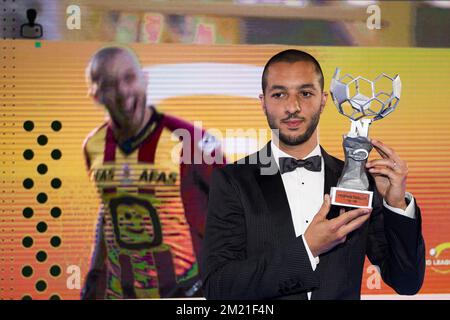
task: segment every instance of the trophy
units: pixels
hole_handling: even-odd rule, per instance
[[[331,82],[330,91],[334,103],[340,113],[351,120],[351,128],[343,140],[343,146],[345,154],[345,165],[336,187],[331,188],[331,194],[332,204],[342,206],[360,208],[372,208],[373,192],[369,191],[369,182],[365,167],[370,152],[373,147],[368,136],[369,125],[374,121],[382,119],[394,111],[400,101],[401,87],[401,82],[399,74],[392,78],[383,73],[372,81],[360,76],[354,77],[348,74],[339,79],[340,69],[337,67]]]

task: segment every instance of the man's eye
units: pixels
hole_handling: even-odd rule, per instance
[[[135,77],[133,74],[129,74],[125,76],[125,81],[126,83],[130,83],[134,81]]]
[[[282,93],[273,93],[272,96],[274,98],[279,98],[284,97],[284,94]]]
[[[301,96],[304,97],[311,97],[313,94],[310,92],[301,92]]]
[[[113,81],[101,81],[100,83],[100,87],[103,88],[113,88],[115,86],[115,82]]]

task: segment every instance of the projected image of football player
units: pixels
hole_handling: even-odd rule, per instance
[[[106,47],[94,54],[87,69],[90,96],[99,104],[103,105],[109,116],[108,120],[89,134],[84,143],[84,152],[90,176],[96,185],[102,200],[97,230],[96,243],[90,266],[81,295],[82,299],[155,298],[202,296],[197,263],[206,216],[210,174],[214,168],[224,163],[224,158],[216,139],[201,129],[184,120],[159,112],[147,103],[147,81],[136,55],[128,49],[120,47]],[[179,140],[171,138],[171,134],[177,134]],[[175,162],[172,154],[178,155]]]

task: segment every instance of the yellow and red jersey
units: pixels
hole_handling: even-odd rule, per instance
[[[210,176],[214,168],[225,161],[214,138],[186,121],[157,112],[152,106],[153,111],[150,121],[137,136],[121,144],[115,139],[111,123],[107,122],[90,133],[84,144],[84,151],[87,165],[91,178],[95,183],[102,200],[101,212],[102,231],[107,251],[107,275],[106,298],[152,298],[182,296],[198,281],[198,258],[207,210],[207,199]],[[219,161],[209,164],[205,163],[202,156],[206,152]]]

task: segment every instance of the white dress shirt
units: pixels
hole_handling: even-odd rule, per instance
[[[284,173],[281,176],[288,200],[295,231],[297,237],[301,236],[310,260],[314,272],[319,262],[319,257],[314,257],[311,252],[307,243],[303,236],[303,234],[322,205],[323,201],[325,177],[325,164],[322,156],[322,164],[320,172],[313,172],[302,167],[297,168],[293,171]],[[414,199],[410,193],[405,193],[410,202],[406,210],[389,206],[383,199],[383,205],[393,212],[415,219]],[[279,157],[293,157],[281,150],[271,140],[271,146],[272,154],[278,167],[279,167]],[[303,159],[313,156],[321,155],[321,150],[319,144]],[[308,292],[308,299],[311,299],[311,292]]]

